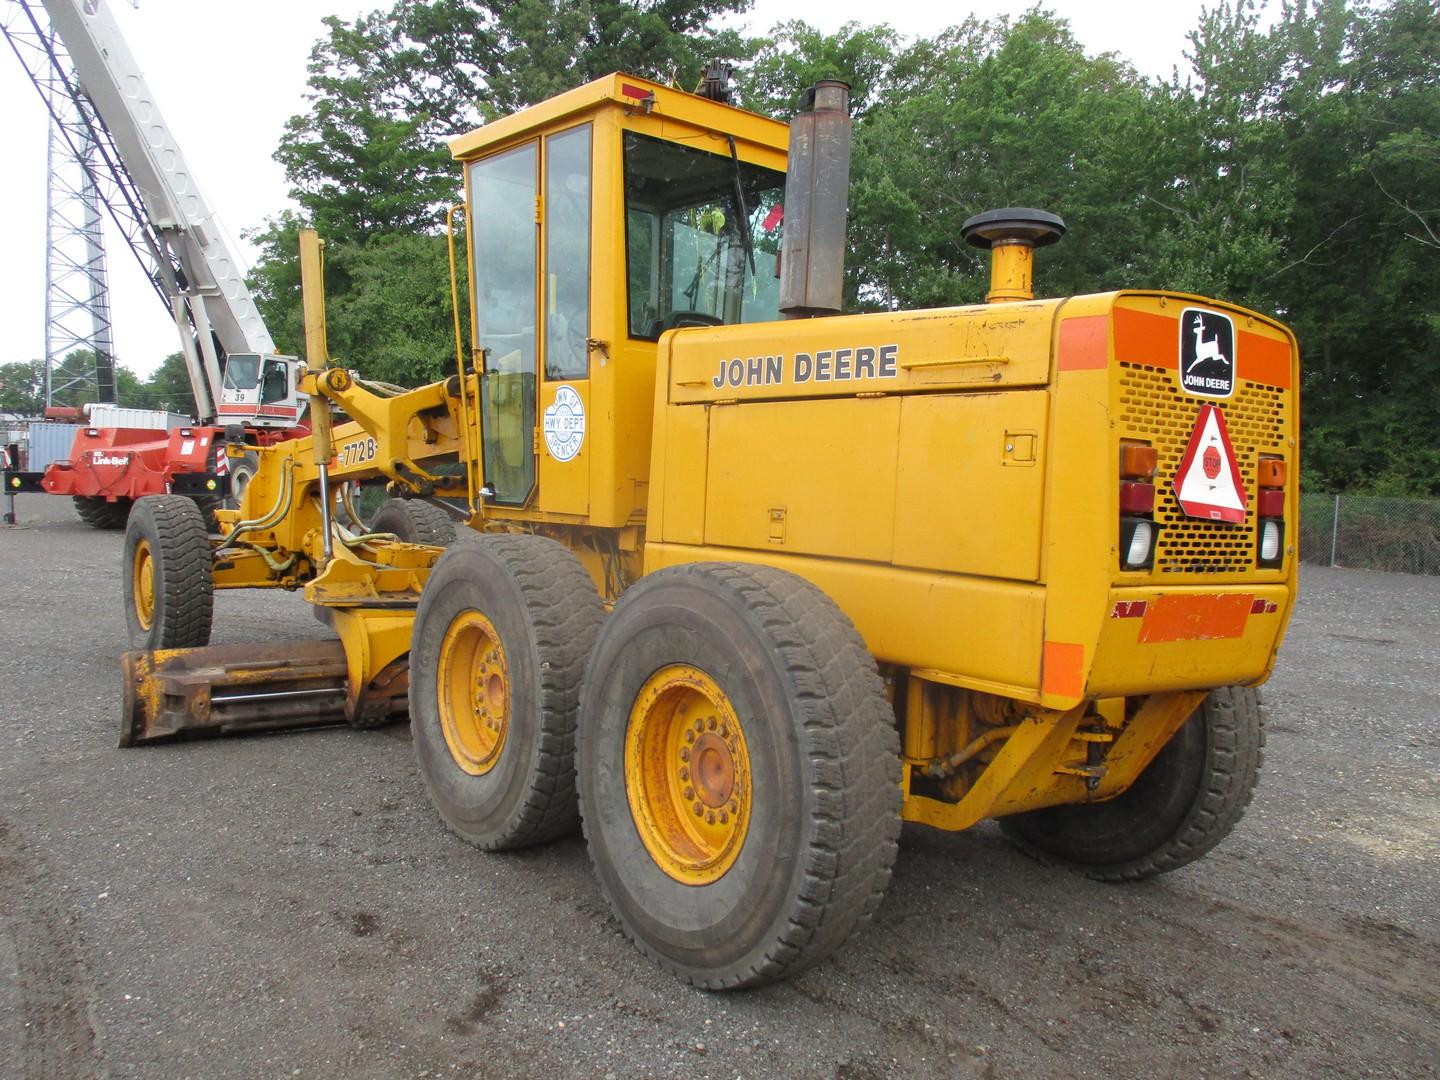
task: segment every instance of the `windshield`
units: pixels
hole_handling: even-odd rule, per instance
[[[778,318],[779,281],[776,272],[785,174],[708,152],[627,131],[624,145],[630,335],[652,340],[673,327],[765,321]],[[747,254],[736,180],[736,171],[753,250]]]
[[[260,374],[260,356],[253,354],[230,354],[225,361],[223,384],[226,389],[251,390],[258,385]]]

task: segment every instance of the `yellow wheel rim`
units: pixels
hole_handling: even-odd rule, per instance
[[[632,817],[642,842],[659,867],[671,878],[685,885],[705,885],[720,879],[736,861],[745,839],[752,799],[750,762],[744,734],[727,695],[709,675],[690,665],[669,665],[652,676],[640,690],[630,711],[625,740],[626,791]]]
[[[442,733],[456,765],[471,775],[483,775],[493,768],[503,749],[507,735],[510,700],[509,680],[504,650],[493,624],[477,611],[464,611],[452,622],[441,645],[438,667],[438,702]]]
[[[154,562],[150,546],[147,540],[141,539],[137,544],[134,555],[132,569],[132,591],[136,618],[142,630],[148,631],[153,624],[155,607]]]

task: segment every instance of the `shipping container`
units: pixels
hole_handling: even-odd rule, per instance
[[[96,403],[88,407],[91,426],[109,428],[124,428],[154,430],[163,430],[189,426],[194,422],[188,416],[159,410],[150,410],[121,407],[117,405]]]
[[[41,472],[56,460],[68,460],[77,431],[83,430],[84,425],[52,422],[34,422],[29,427],[29,452],[26,466],[28,471]]]

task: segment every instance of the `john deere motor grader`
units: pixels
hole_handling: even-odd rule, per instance
[[[267,447],[242,503],[210,538],[188,500],[142,499],[128,524],[124,591],[137,652],[126,657],[125,745],[188,733],[347,720],[360,727],[409,712],[421,775],[440,817],[461,837],[488,851],[541,843],[582,824],[602,890],[637,946],[700,987],[732,988],[784,977],[827,956],[875,911],[889,879],[902,819],[957,831],[994,816],[1026,851],[1106,880],[1139,879],[1189,863],[1227,835],[1251,798],[1264,736],[1255,690],[1270,672],[1295,596],[1297,354],[1293,336],[1275,321],[1223,302],[1145,289],[1040,301],[1030,295],[1032,252],[1064,232],[1060,218],[1033,210],[989,211],[966,223],[966,239],[993,252],[988,305],[838,317],[849,125],[843,84],[820,84],[792,127],[629,75],[613,75],[481,128],[451,144],[465,171],[471,341],[448,380],[407,393],[372,386],[326,360],[318,241],[302,246],[313,437]],[[206,648],[213,588],[302,588],[339,641]],[[404,527],[362,535],[337,523],[351,484],[382,476],[401,499],[385,512]],[[449,550],[415,543],[444,511],[470,526]],[[331,405],[351,419],[330,431]]]

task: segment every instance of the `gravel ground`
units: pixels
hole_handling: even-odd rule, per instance
[[[404,726],[368,733],[333,730],[118,751],[121,535],[83,527],[63,499],[21,498],[21,526],[0,531],[0,1077],[701,1077],[1440,1075],[1440,708],[1440,579],[1304,568],[1302,600],[1266,698],[1270,719],[1266,769],[1254,805],[1231,838],[1202,862],[1143,886],[1102,886],[1039,867],[1009,849],[992,824],[958,835],[907,829],[892,889],[874,924],[832,961],[783,986],[732,996],[686,990],[629,946],[603,904],[579,839],[517,855],[483,856],[443,831],[423,796]],[[297,596],[229,593],[218,598],[216,643],[315,637],[322,632]]]

